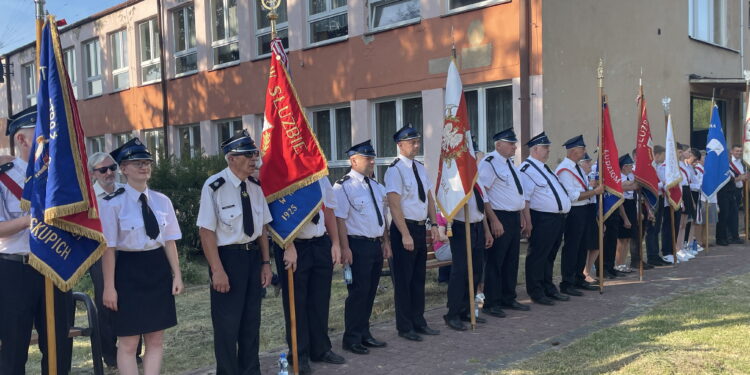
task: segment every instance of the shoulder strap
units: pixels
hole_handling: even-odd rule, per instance
[[[103,199],[108,201],[119,195],[123,194],[125,192],[125,188],[122,187],[118,189],[104,197]]]
[[[215,191],[219,189],[226,181],[223,177],[219,177],[211,183],[209,185],[213,191]]]
[[[261,185],[260,181],[256,178],[252,176],[249,176],[248,179],[251,182],[259,186],[261,186]]]

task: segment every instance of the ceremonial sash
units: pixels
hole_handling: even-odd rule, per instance
[[[561,168],[557,173],[558,177],[559,177],[561,172],[566,171],[570,173],[579,183],[583,188],[585,192],[588,188],[582,179],[575,173],[569,169],[567,168]]]
[[[0,175],[0,182],[8,188],[8,189],[17,199],[21,200],[23,189],[12,179],[5,172]]]

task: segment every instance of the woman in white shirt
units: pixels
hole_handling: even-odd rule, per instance
[[[106,196],[100,209],[103,233],[107,241],[107,249],[103,257],[104,285],[104,305],[113,311],[113,329],[118,338],[117,366],[120,374],[137,375],[138,371],[135,355],[140,335],[144,337],[146,350],[143,359],[144,375],[156,375],[160,373],[163,350],[163,330],[177,325],[174,295],[179,294],[183,289],[175,240],[182,238],[171,201],[165,195],[148,189],[147,183],[151,176],[152,156],[136,137],[111,153],[127,180],[127,185]]]

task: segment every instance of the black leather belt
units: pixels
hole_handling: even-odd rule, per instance
[[[426,222],[426,220],[417,221],[413,220],[405,219],[405,223],[408,225],[412,225],[425,226]]]
[[[221,250],[243,250],[247,251],[252,250],[256,250],[260,247],[254,242],[247,242],[249,243],[241,244],[236,244],[221,246],[217,247]]]
[[[378,237],[372,238],[364,236],[356,235],[350,235],[348,236],[354,239],[368,241],[372,242],[376,242],[381,241],[382,237]]]
[[[24,264],[28,264],[29,256],[28,254],[8,254],[0,253],[0,259],[11,261],[19,262]]]
[[[325,235],[321,235],[323,236],[314,237],[309,239],[300,239],[298,238],[293,241],[296,243],[310,243],[320,241],[325,239]]]

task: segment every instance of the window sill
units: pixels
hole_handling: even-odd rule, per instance
[[[174,79],[181,78],[193,75],[198,73],[198,70],[192,70],[194,71],[190,71],[177,74],[171,79]]]
[[[145,86],[157,84],[161,83],[161,78],[157,79],[159,80],[148,81],[146,82],[142,82],[140,86]]]
[[[91,96],[86,96],[83,100],[95,99],[101,97],[102,97],[103,93],[99,93],[101,94],[89,95]]]
[[[478,3],[469,5],[453,9],[448,10],[440,17],[446,17],[454,15],[472,11],[482,8],[511,2],[513,0],[489,0]]]
[[[107,94],[109,94],[109,95],[118,93],[124,91],[126,91],[130,89],[130,87],[126,87],[128,88],[116,89],[115,89]]]
[[[741,52],[738,50],[734,49],[724,46],[707,41],[700,39],[698,39],[692,36],[688,35],[689,39],[699,43],[715,47],[721,49],[739,54]]]
[[[221,70],[222,69],[234,66],[240,65],[240,60],[237,60],[233,61],[216,65],[209,69],[209,71]]]
[[[302,49],[303,51],[333,44],[344,42],[348,40],[349,39],[349,35],[345,35],[345,36],[338,37],[318,42],[312,43]]]
[[[399,28],[413,25],[421,23],[421,17],[416,19],[408,20],[376,28],[372,29],[369,31],[364,33],[365,36],[368,36],[388,31]]]

